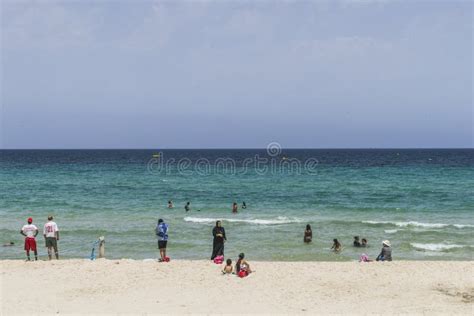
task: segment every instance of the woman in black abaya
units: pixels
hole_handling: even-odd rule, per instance
[[[224,255],[224,242],[226,241],[226,237],[225,230],[221,225],[221,221],[216,221],[216,225],[213,229],[212,233],[214,238],[213,241],[213,249],[211,259],[212,260],[217,256]]]

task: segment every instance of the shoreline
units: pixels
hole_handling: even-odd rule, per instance
[[[253,261],[249,257],[249,262],[255,273],[242,279],[232,275],[221,275],[221,266],[206,260],[173,260],[168,263],[159,263],[154,260],[115,259],[71,259],[30,262],[19,260],[0,260],[2,291],[0,298],[3,315],[34,313],[43,314],[71,313],[76,314],[257,314],[265,313],[278,314],[365,314],[370,313],[451,314],[470,315],[474,308],[474,261],[403,261],[360,263],[355,261],[345,262],[300,261],[296,262],[262,261]],[[25,305],[25,294],[29,303]]]

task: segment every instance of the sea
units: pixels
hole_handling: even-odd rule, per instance
[[[106,258],[156,259],[158,255],[155,228],[159,217],[169,225],[168,255],[173,259],[210,259],[212,248],[212,228],[219,219],[226,231],[225,257],[235,258],[243,251],[249,261],[357,261],[363,252],[374,259],[380,251],[383,239],[391,241],[393,260],[474,260],[474,149],[283,149],[276,143],[264,149],[140,150],[0,150],[0,244],[15,243],[10,247],[0,247],[0,259],[24,259],[23,237],[19,232],[30,216],[41,232],[37,238],[40,259],[48,258],[41,231],[49,215],[53,216],[60,229],[59,249],[61,258],[89,258],[98,238],[104,235]],[[309,245],[302,241],[307,223],[312,226],[313,240]],[[359,248],[352,246],[354,236],[368,239],[368,248]],[[333,253],[330,248],[336,237],[344,247],[340,253]],[[238,213],[232,213],[233,202],[238,203]],[[190,211],[186,212],[183,205],[190,201]],[[175,208],[167,208],[171,199]]]

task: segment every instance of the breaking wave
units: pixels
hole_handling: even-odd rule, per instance
[[[424,250],[439,252],[446,251],[451,249],[469,247],[467,246],[460,245],[454,244],[430,244],[414,243],[410,243],[411,246],[417,249]]]
[[[217,218],[211,218],[189,217],[184,217],[184,221],[188,222],[199,223],[214,223],[219,220],[223,222],[238,223],[245,223],[261,225],[277,225],[291,223],[298,223],[302,220],[295,218],[291,218],[279,216],[275,219],[246,219],[224,218],[219,219]]]
[[[461,229],[464,228],[470,228],[474,227],[474,225],[462,224],[453,224],[431,223],[425,223],[414,221],[403,222],[381,221],[363,221],[363,223],[373,225],[390,225],[400,227],[407,227],[411,226],[413,227],[434,228],[440,228],[453,227]]]

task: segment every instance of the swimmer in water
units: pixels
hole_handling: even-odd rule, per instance
[[[3,247],[7,247],[14,246],[14,242],[12,241],[8,242],[10,243],[3,244]]]
[[[359,240],[359,236],[354,236],[353,246],[356,247],[361,247],[361,244]]]
[[[168,208],[170,209],[174,208],[173,202],[170,200],[168,202]]]
[[[241,208],[244,209],[246,209],[247,208],[245,200],[244,202],[243,200]]]
[[[236,202],[234,202],[232,208],[232,213],[237,213],[238,211],[238,206]]]
[[[342,250],[342,246],[338,240],[337,239],[333,239],[333,243],[334,241],[332,248],[331,246],[331,250],[334,250],[334,252],[340,252]]]
[[[190,211],[190,202],[187,202],[184,208],[186,212]]]

